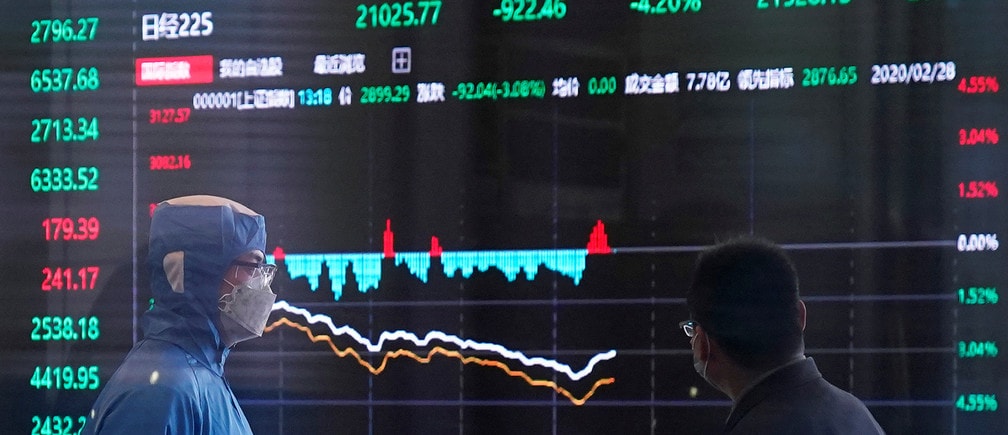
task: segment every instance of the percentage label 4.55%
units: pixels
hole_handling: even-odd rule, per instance
[[[988,93],[997,93],[999,90],[999,84],[996,76],[971,76],[962,78],[957,88],[960,92],[969,94]]]

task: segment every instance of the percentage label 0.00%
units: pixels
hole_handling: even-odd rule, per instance
[[[959,252],[997,251],[999,244],[997,238],[997,234],[959,234],[957,241],[957,248]]]

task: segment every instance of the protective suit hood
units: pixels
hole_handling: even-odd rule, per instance
[[[237,257],[251,251],[265,252],[265,225],[263,216],[234,201],[216,196],[199,195],[175,198],[160,203],[154,211],[151,224],[148,263],[151,274],[151,285],[155,301],[154,308],[145,313],[143,323],[145,336],[173,342],[195,356],[204,356],[211,367],[221,371],[228,350],[221,343],[218,309],[219,290],[224,272]]]

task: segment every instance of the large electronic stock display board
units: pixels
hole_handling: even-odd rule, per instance
[[[278,264],[278,302],[263,338],[239,344],[227,362],[227,377],[257,433],[705,433],[720,429],[731,402],[695,375],[688,341],[675,324],[687,317],[684,294],[697,251],[733,235],[754,233],[782,243],[797,263],[809,317],[806,345],[828,380],[862,398],[889,433],[986,433],[1008,427],[1006,365],[1005,253],[1006,208],[998,188],[1006,186],[1006,99],[998,84],[1008,75],[1008,9],[1002,0],[519,0],[126,2],[121,1],[33,1],[4,7],[0,30],[2,95],[3,289],[0,304],[3,404],[0,433],[73,434],[128,349],[142,335],[137,320],[151,303],[145,260],[152,204],[176,196],[208,193],[234,199],[267,216],[269,258]]]

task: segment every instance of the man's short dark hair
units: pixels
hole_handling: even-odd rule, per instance
[[[794,265],[781,248],[768,240],[752,237],[740,237],[718,244],[702,252],[695,266],[692,284],[687,294],[687,305],[693,320],[710,335],[733,361],[747,368],[758,369],[770,368],[785,362],[803,347],[803,338],[798,311],[798,280]]]

